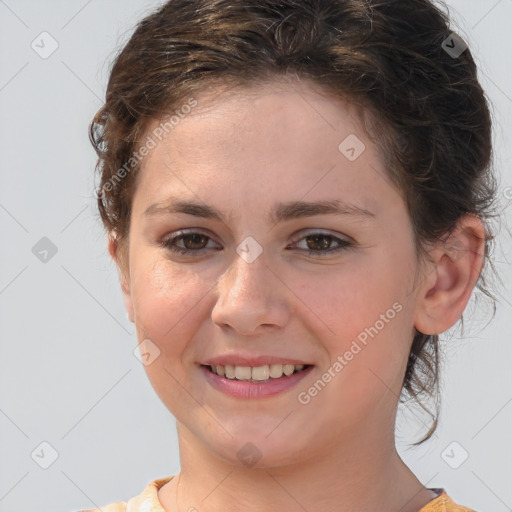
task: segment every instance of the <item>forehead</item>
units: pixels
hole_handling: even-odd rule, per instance
[[[312,81],[287,81],[283,79],[246,86],[229,87],[225,84],[213,84],[173,103],[172,111],[152,119],[146,127],[146,134],[153,135],[168,145],[185,146],[192,149],[196,142],[192,137],[176,137],[176,130],[179,126],[180,135],[185,130],[203,139],[209,136],[219,139],[222,135],[226,137],[253,139],[269,143],[278,135],[281,143],[287,138],[292,141],[294,136],[314,139],[316,131],[321,139],[327,130],[335,139],[349,133],[358,133],[360,137],[367,137],[363,133],[361,119],[366,113],[362,108],[347,100],[326,91],[318,84]]]
[[[212,188],[243,192],[250,190],[253,194],[280,195],[284,193],[307,194],[309,189],[314,193],[335,188],[339,191],[345,189],[345,195],[362,195],[376,184],[375,177],[387,179],[377,148],[371,143],[362,127],[360,109],[356,106],[326,93],[310,83],[268,83],[248,88],[229,89],[219,88],[200,92],[175,104],[173,114],[153,119],[147,128],[145,136],[155,141],[155,146],[143,160],[139,183],[153,199],[163,199],[162,191],[168,185],[190,196],[191,191],[214,194]],[[369,192],[363,206],[371,210],[372,196]]]

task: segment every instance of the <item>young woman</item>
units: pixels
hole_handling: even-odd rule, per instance
[[[98,207],[109,237],[109,251],[118,267],[127,310],[136,327],[144,367],[155,391],[177,420],[181,472],[152,481],[138,497],[101,508],[104,512],[131,511],[330,511],[387,512],[468,511],[452,501],[446,490],[425,487],[397,455],[394,439],[395,416],[401,393],[419,400],[436,392],[438,336],[459,321],[475,286],[481,287],[491,234],[488,221],[495,192],[490,166],[492,121],[469,48],[450,29],[446,15],[429,0],[171,0],[141,22],[113,65],[105,102],[89,129],[99,157]]]

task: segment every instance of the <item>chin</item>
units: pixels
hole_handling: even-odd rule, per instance
[[[216,456],[232,465],[249,469],[262,469],[277,468],[298,463],[303,461],[304,452],[296,442],[296,437],[290,435],[284,436],[279,436],[277,430],[268,436],[266,431],[261,431],[256,435],[238,435],[237,436],[224,438],[221,443],[211,439],[204,439],[203,441]]]

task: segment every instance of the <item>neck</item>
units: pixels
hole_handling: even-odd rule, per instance
[[[416,512],[436,496],[424,487],[402,461],[396,451],[393,438],[390,442],[369,443],[369,433],[360,431],[350,439],[345,438],[342,445],[330,446],[321,454],[317,449],[314,456],[298,459],[295,464],[269,466],[264,468],[235,465],[224,460],[207,448],[182,424],[177,421],[181,464],[181,472],[167,484],[159,490],[158,497],[167,512],[183,512],[197,510],[207,510],[213,512],[232,512],[243,510],[250,512],[273,510],[288,512],[321,510],[327,512],[373,512],[377,509],[383,512],[387,511]],[[365,443],[360,443],[355,437],[365,439]]]

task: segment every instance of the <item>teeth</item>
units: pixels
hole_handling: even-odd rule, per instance
[[[273,364],[256,367],[235,366],[229,365],[224,366],[218,365],[210,366],[212,372],[229,379],[261,381],[266,381],[272,378],[279,378],[284,375],[287,376],[293,373],[304,369],[304,365],[300,364],[295,365],[291,364]]]

